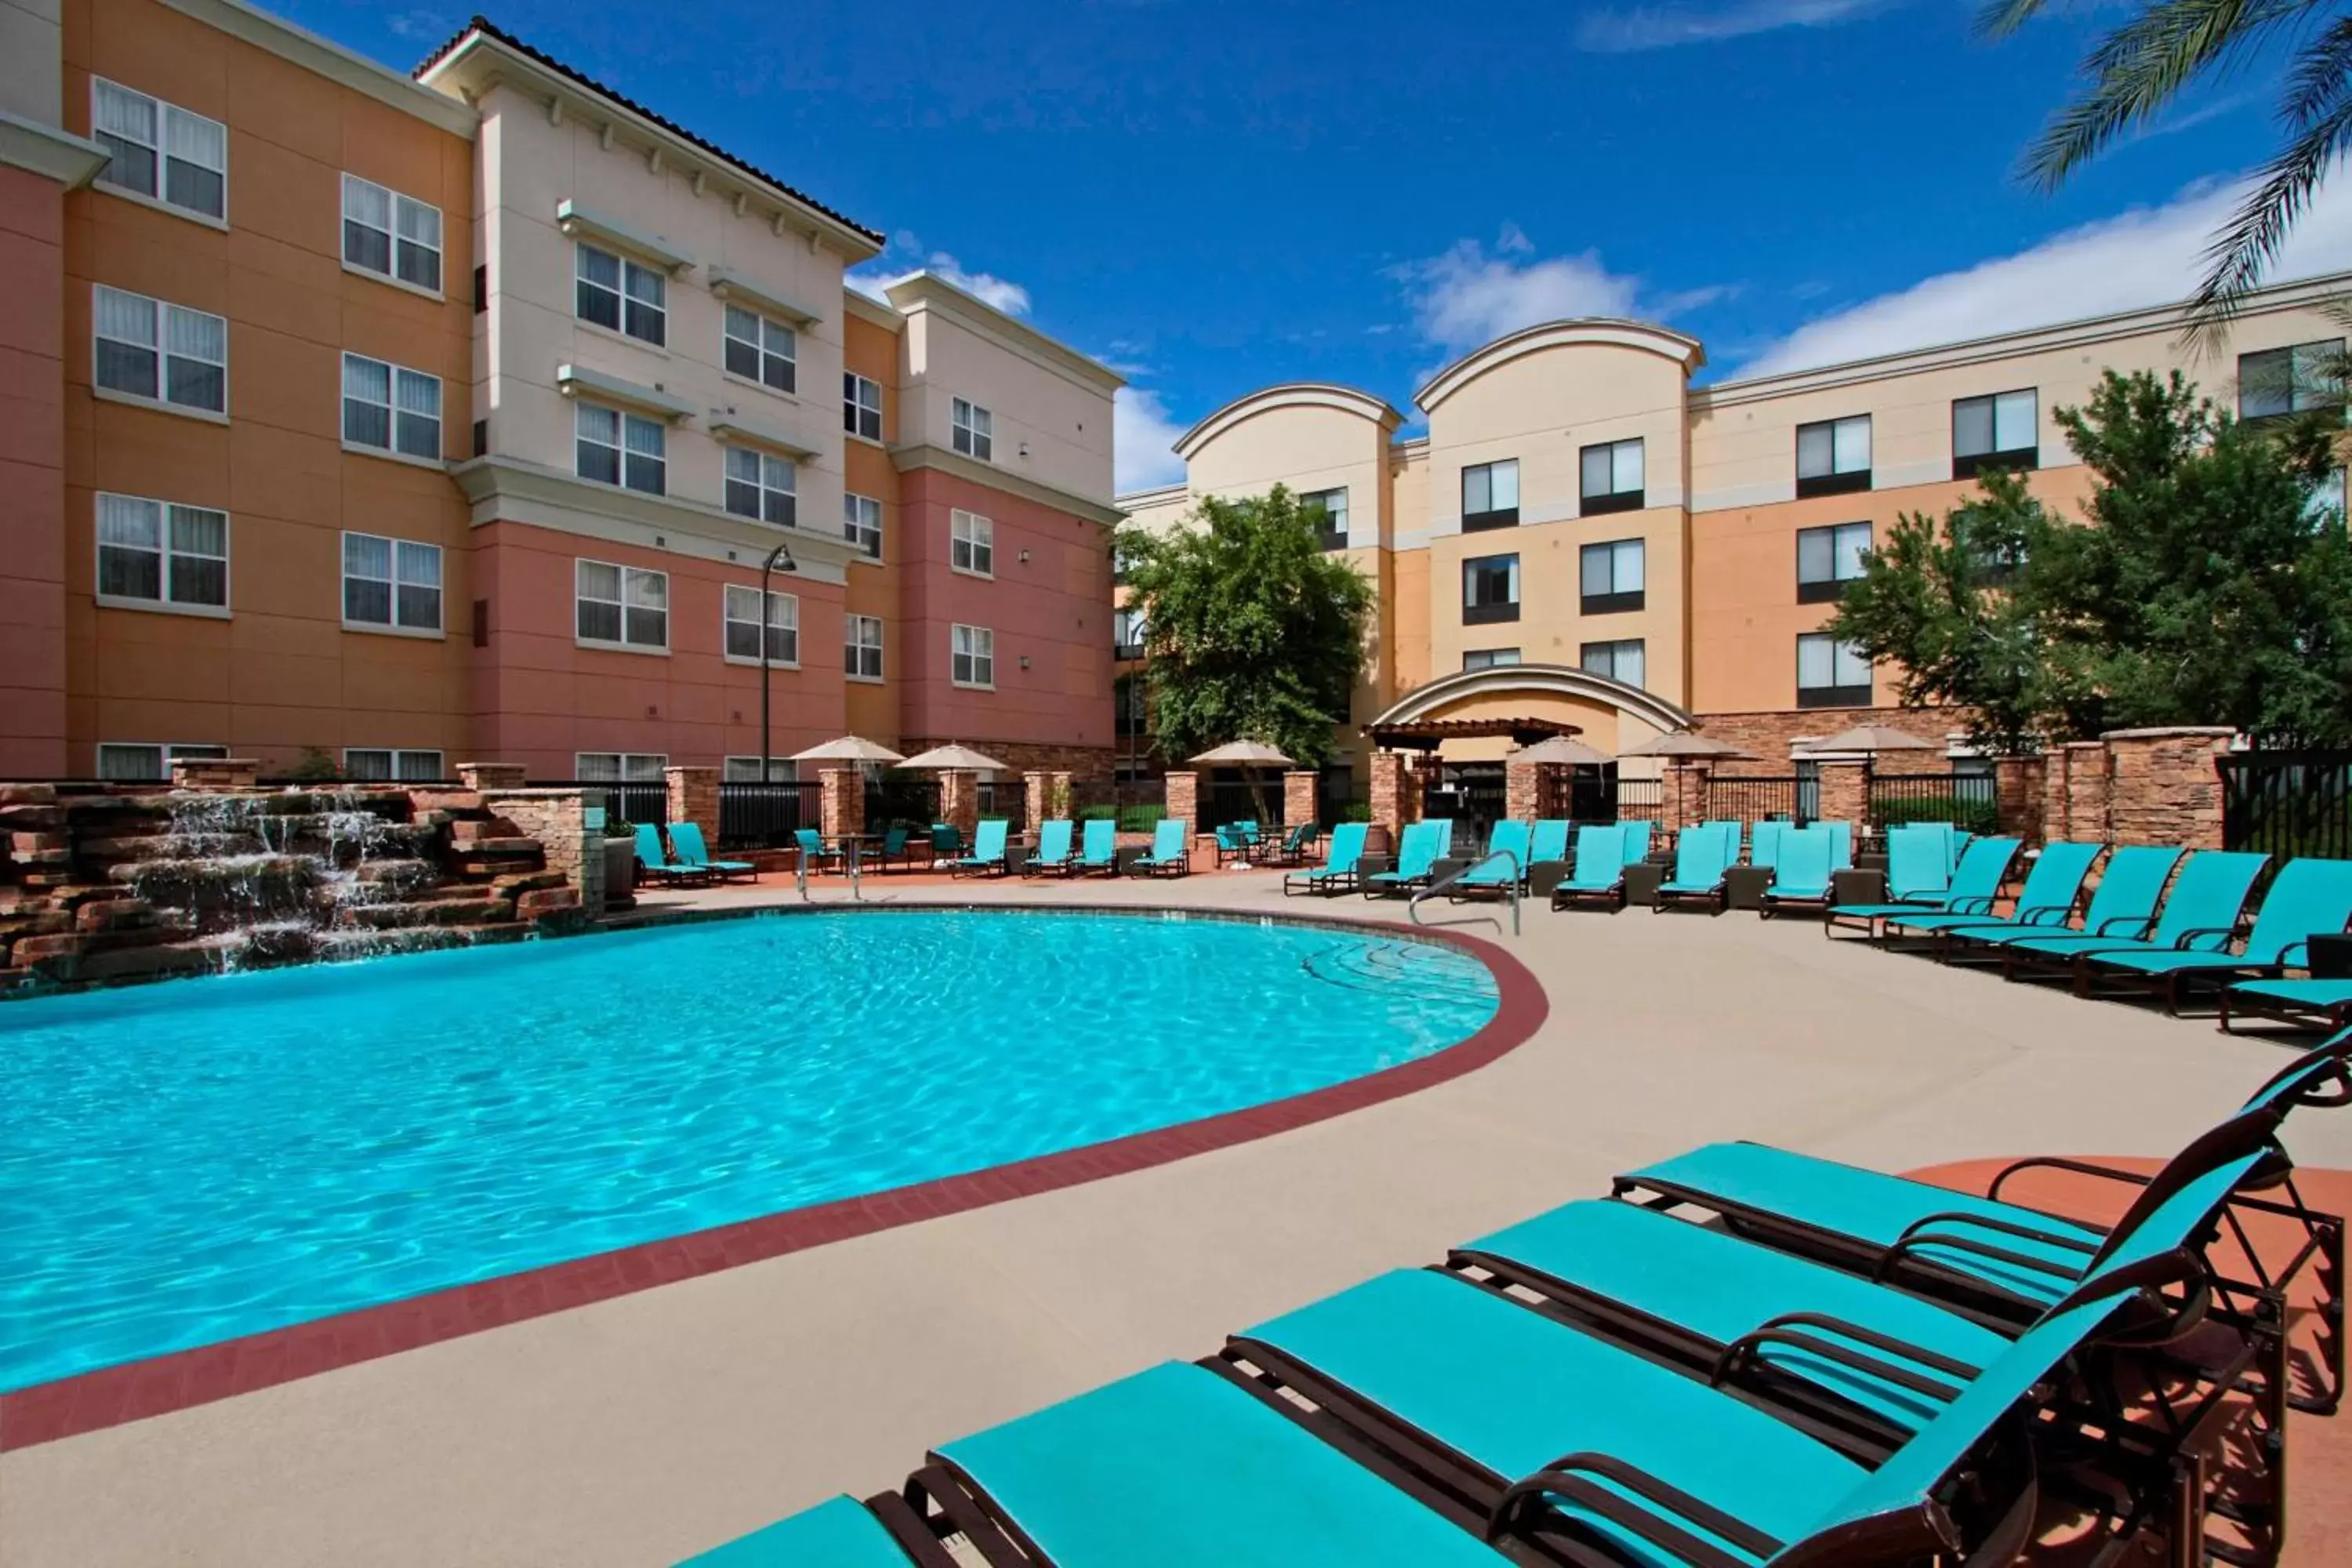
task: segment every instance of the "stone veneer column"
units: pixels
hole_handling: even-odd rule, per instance
[[[1032,770],[1024,773],[1026,819],[1032,827],[1046,820],[1049,785],[1048,775],[1045,772]]]
[[[2047,831],[2044,817],[2047,761],[2042,754],[1999,756],[1993,760],[1998,830],[2003,835],[2016,837],[2029,845],[2042,842]]]
[[[1055,769],[1046,773],[1046,809],[1050,818],[1070,818],[1073,809],[1072,788],[1073,773],[1068,770]]]
[[[2223,844],[2222,797],[2216,761],[2229,751],[2236,731],[2227,727],[2184,726],[2110,731],[2102,737],[2108,755],[2108,818],[2111,836],[2116,843],[2184,846],[2191,849],[2220,848]]]
[[[1707,795],[1714,769],[1713,759],[1680,758],[1669,760],[1664,772],[1662,789],[1662,811],[1664,830],[1677,834],[1684,828],[1703,823],[1707,817]]]
[[[977,773],[967,770],[944,770],[940,773],[941,820],[956,827],[966,842],[970,843],[976,833],[979,806]]]
[[[820,832],[826,840],[836,840],[844,835],[864,832],[866,793],[863,772],[856,766],[826,768],[820,772]]]
[[[707,845],[716,848],[719,833],[719,771],[712,767],[670,766],[664,768],[667,792],[667,820],[671,822],[690,822],[700,827]]]
[[[500,763],[467,762],[456,764],[455,774],[467,789],[478,793],[488,790],[510,790],[523,788],[527,780],[527,768],[522,764]]]
[[[2107,752],[2103,742],[2072,742],[2054,748],[2045,756],[2043,831],[2051,838],[2103,841],[2108,837],[2106,778]]]
[[[1506,759],[1505,817],[1513,820],[1531,820],[1538,814],[1541,783],[1540,770],[1543,764]]]
[[[170,763],[171,783],[173,789],[194,790],[251,788],[256,786],[260,764],[256,759],[179,759]]]
[[[561,872],[578,893],[581,907],[593,915],[602,912],[604,900],[604,826],[601,822],[592,829],[587,823],[586,792],[574,789],[525,789],[504,791],[487,789],[481,792],[485,807],[540,843],[547,870]]]
[[[1860,760],[1824,760],[1819,763],[1818,821],[1848,821],[1858,832],[1866,821],[1872,768],[1867,759]]]
[[[1282,823],[1286,827],[1315,824],[1318,818],[1319,774],[1314,770],[1292,770],[1283,773]]]
[[[1421,797],[1411,788],[1404,753],[1376,750],[1370,758],[1370,808],[1371,823],[1387,829],[1392,844],[1400,841],[1404,826],[1419,819]]]
[[[1171,819],[1181,820],[1193,829],[1198,827],[1198,796],[1199,776],[1197,773],[1187,771],[1171,771],[1164,775],[1165,815]]]

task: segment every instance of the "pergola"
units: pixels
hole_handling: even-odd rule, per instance
[[[1436,752],[1446,741],[1508,737],[1515,746],[1525,747],[1556,736],[1570,736],[1581,733],[1581,727],[1565,721],[1531,717],[1509,717],[1443,720],[1421,720],[1364,725],[1362,731],[1379,749]]]

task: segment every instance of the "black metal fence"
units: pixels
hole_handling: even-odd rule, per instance
[[[1428,818],[1452,818],[1458,826],[1482,837],[1494,823],[1504,818],[1508,808],[1505,765],[1500,763],[1449,764],[1423,791],[1423,816]]]
[[[2352,750],[2251,751],[2224,756],[2216,761],[2222,795],[2224,842],[2227,849],[2267,852],[2276,860],[2299,856],[2352,859]]]
[[[721,782],[719,793],[720,844],[728,847],[776,847],[790,845],[797,829],[821,827],[822,784],[814,782]]]
[[[1148,832],[1165,816],[1164,782],[1158,778],[1134,778],[1127,779],[1074,779],[1070,785],[1069,815],[1077,821],[1102,818],[1115,820],[1120,832]]]
[[[1866,811],[1871,826],[1882,827],[1927,821],[1949,822],[1963,831],[1982,835],[1996,831],[1999,822],[1995,781],[1991,774],[1948,772],[1919,774],[1872,774]]]
[[[1614,818],[1621,821],[1631,820],[1659,822],[1664,820],[1664,781],[1659,779],[1621,779],[1616,780]]]
[[[586,805],[593,808],[602,804],[608,824],[665,823],[668,818],[668,790],[666,781],[531,781],[528,787],[535,789],[579,789]]]
[[[1001,818],[1007,821],[1009,831],[1018,833],[1027,827],[1027,802],[1025,779],[1015,778],[1011,780],[979,783],[978,787],[978,816],[982,818]]]
[[[1790,774],[1786,776],[1715,776],[1708,781],[1706,815],[1709,819],[1755,821],[1780,819],[1809,823],[1817,813],[1817,783]]]
[[[864,818],[867,831],[879,832],[898,824],[923,829],[940,820],[940,785],[936,778],[887,775],[880,779],[866,782]]]
[[[1359,788],[1351,767],[1343,764],[1322,768],[1318,780],[1317,795],[1317,825],[1326,830],[1356,817],[1369,818],[1369,792]]]

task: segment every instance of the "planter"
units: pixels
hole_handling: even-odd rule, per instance
[[[633,907],[636,863],[634,839],[607,837],[604,842],[605,909],[627,909]]]

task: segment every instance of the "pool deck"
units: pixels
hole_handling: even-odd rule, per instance
[[[2217,1034],[2209,1017],[2179,1019],[1824,940],[1814,922],[1746,916],[1557,913],[1529,906],[1523,936],[1500,940],[1543,984],[1549,1014],[1527,1043],[1464,1076],[1335,1118],[1178,1161],[771,1258],[147,1418],[0,1453],[0,1568],[130,1564],[535,1564],[653,1568],[838,1491],[872,1492],[899,1480],[927,1447],[1161,1360],[1202,1355],[1235,1330],[1575,1196],[1605,1194],[1610,1174],[1714,1139],[1747,1137],[1898,1171],[2033,1152],[2162,1156],[2215,1120],[2288,1057],[2285,1044]],[[868,877],[866,902],[1090,902],[1402,919],[1401,903],[1283,899],[1271,874],[1226,870],[1172,880],[1066,883]],[[2293,1440],[2296,1515],[2289,1563],[2352,1562],[2352,1449],[2340,1419],[2300,1422]],[[2288,1142],[2304,1166],[2352,1168],[2352,1117],[2309,1110],[2288,1124]],[[646,911],[798,902],[789,877],[761,886],[647,897]],[[1101,994],[1106,1041],[1117,1029],[1118,975],[1073,973],[1068,983]],[[839,879],[826,878],[814,901],[846,902]],[[1484,910],[1425,909],[1439,922]]]

